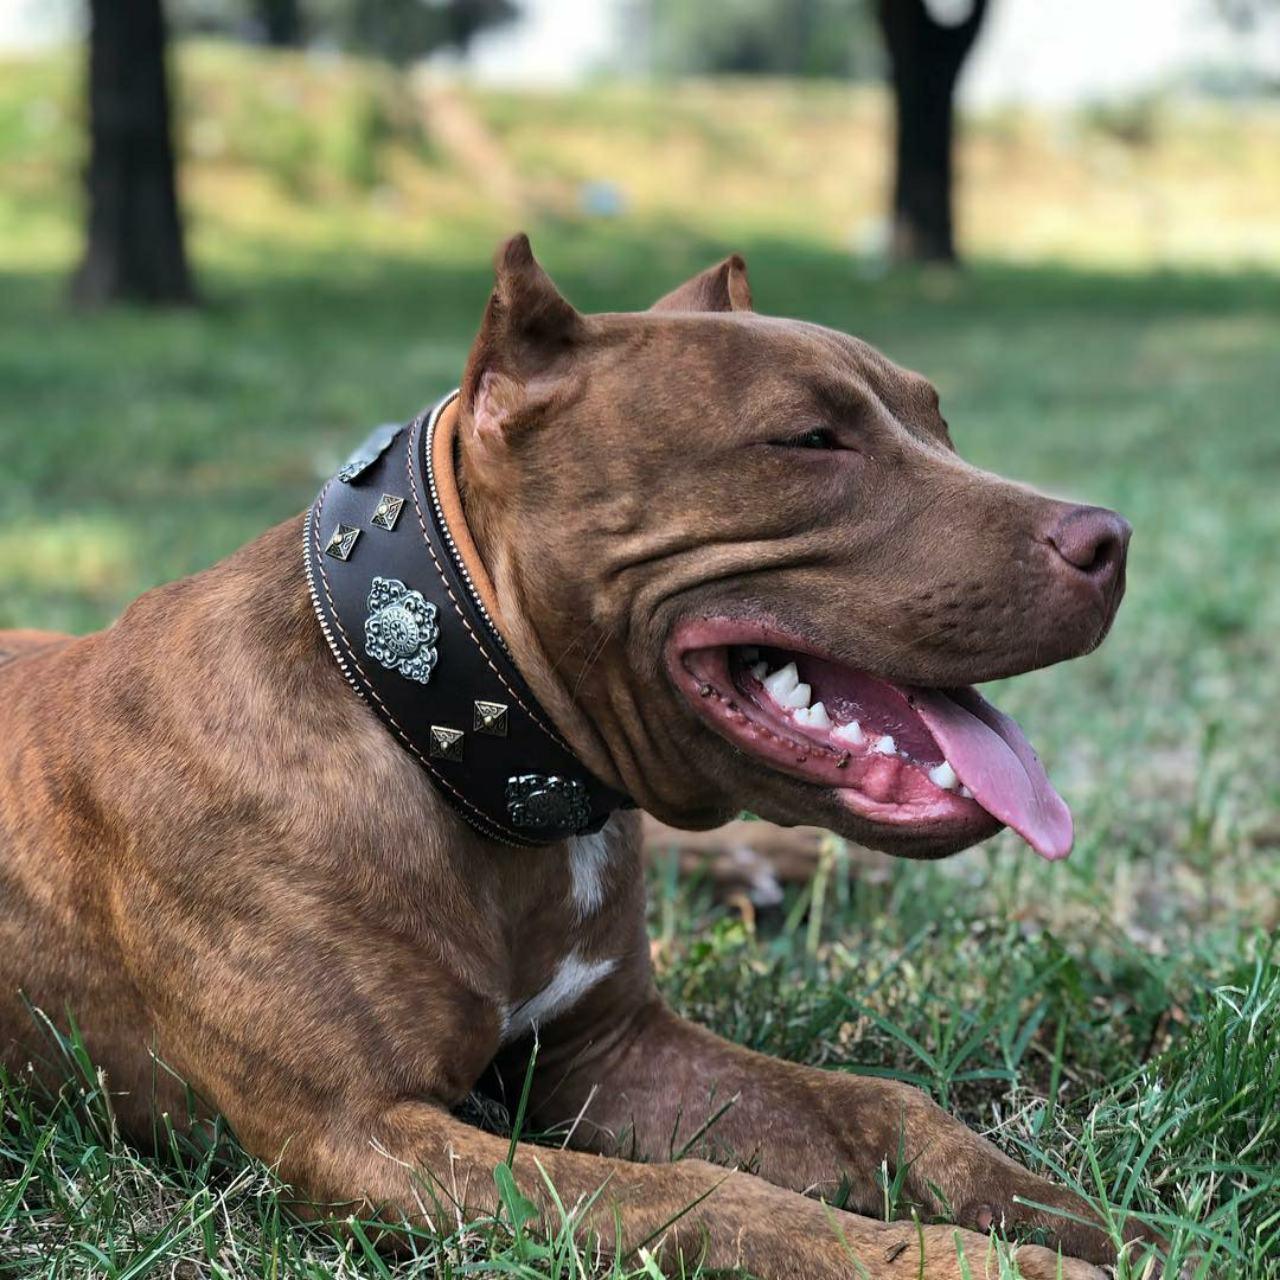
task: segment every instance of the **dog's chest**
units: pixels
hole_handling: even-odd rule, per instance
[[[628,847],[629,826],[615,817],[600,832],[568,841],[566,857],[567,882],[563,899],[537,932],[513,956],[509,997],[502,1012],[503,1042],[508,1043],[570,1012],[587,994],[616,971],[624,956],[616,946],[617,932],[608,924],[616,904],[610,899],[628,868],[624,864],[633,855]]]

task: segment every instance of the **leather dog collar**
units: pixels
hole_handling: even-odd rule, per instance
[[[467,530],[453,475],[453,443],[457,391],[404,427],[380,427],[321,490],[305,520],[305,563],[312,602],[323,633],[345,678],[465,819],[485,837],[519,846],[535,846],[599,830],[613,811],[632,802],[592,776],[564,742],[516,669],[501,631],[496,596]]]

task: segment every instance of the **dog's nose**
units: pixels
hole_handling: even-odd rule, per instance
[[[1115,512],[1099,507],[1077,506],[1068,509],[1047,534],[1047,540],[1065,563],[1105,589],[1122,574],[1132,529],[1128,522]]]

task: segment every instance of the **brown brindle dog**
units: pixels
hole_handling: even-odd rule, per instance
[[[515,1169],[523,1191],[554,1217],[536,1159],[569,1207],[601,1190],[584,1219],[611,1246],[652,1248],[772,1277],[983,1275],[993,1225],[1036,1227],[1069,1258],[1030,1244],[1017,1253],[1024,1276],[1090,1277],[1115,1251],[1083,1202],[1024,1170],[909,1086],[809,1068],[746,1051],[673,1014],[656,994],[649,963],[635,815],[620,811],[599,834],[520,851],[484,839],[464,823],[338,672],[309,603],[295,518],[203,573],[145,594],[109,629],[86,638],[0,633],[0,1030],[10,1066],[44,1053],[23,999],[64,1025],[73,1014],[131,1132],[148,1133],[152,1108],[183,1115],[182,1077],[309,1201],[420,1218],[430,1190],[474,1215],[497,1211],[494,1175],[508,1144],[451,1115],[491,1065],[519,1079],[535,1026],[541,1036],[529,1124],[572,1127],[568,1148],[523,1149]],[[1089,652],[1106,634],[1121,595],[1128,526],[1113,513],[1056,502],[959,460],[930,385],[855,339],[809,324],[753,314],[742,260],[730,257],[640,314],[580,315],[564,302],[519,236],[500,252],[494,291],[451,418],[460,499],[502,633],[532,690],[591,773],[670,825],[709,828],[745,807],[783,824],[820,823],[855,841],[913,857],[945,857],[1009,824],[1051,858],[1068,851],[1071,821],[1017,728],[965,687]],[[881,1221],[880,1169],[903,1175],[907,1200],[946,1226]],[[845,1183],[850,1212],[820,1203]]]

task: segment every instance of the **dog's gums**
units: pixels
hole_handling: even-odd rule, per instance
[[[739,749],[767,765],[811,785],[832,789],[850,810],[869,821],[888,826],[964,832],[994,822],[1010,826],[1046,859],[1061,859],[1070,852],[1073,835],[1070,811],[1050,783],[1020,727],[970,688],[930,689],[897,684],[817,654],[764,639],[759,643],[745,643],[741,626],[708,622],[686,629],[686,642],[675,645],[677,685],[703,718]]]

